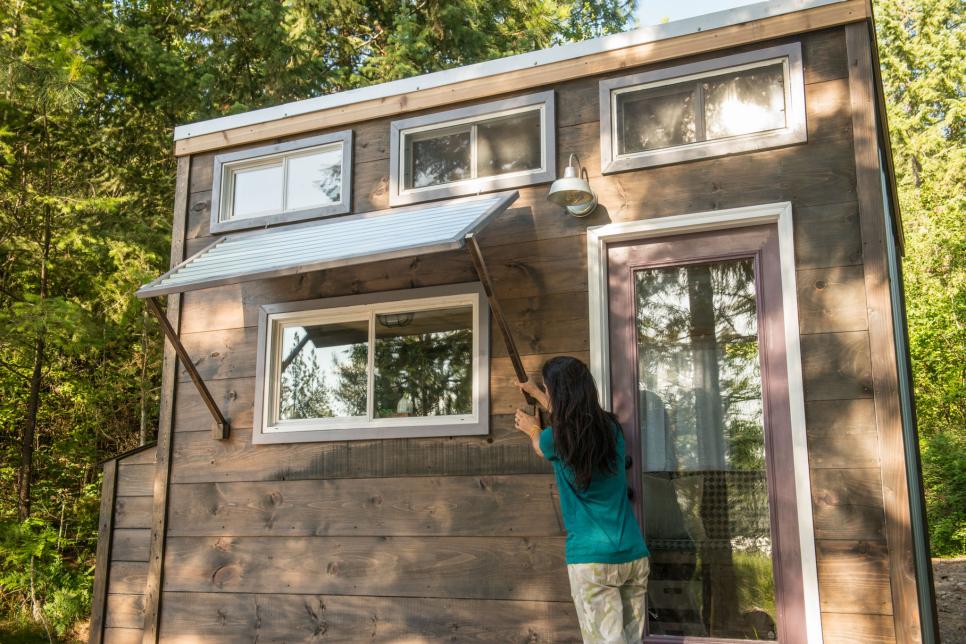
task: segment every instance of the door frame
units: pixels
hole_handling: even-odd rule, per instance
[[[823,643],[808,462],[797,293],[792,206],[788,201],[753,206],[685,214],[651,219],[614,223],[588,228],[587,237],[589,318],[590,326],[590,366],[599,388],[603,407],[611,409],[611,394],[609,360],[609,326],[607,251],[608,244],[698,232],[717,231],[766,224],[776,225],[778,234],[786,360],[788,383],[796,506],[798,518],[807,641],[811,643]]]

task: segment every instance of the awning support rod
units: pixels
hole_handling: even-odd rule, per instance
[[[187,371],[199,394],[209,410],[214,420],[212,431],[213,437],[217,439],[228,439],[230,427],[228,420],[225,418],[197,370],[193,362],[167,318],[161,310],[156,297],[146,297],[145,301],[147,308],[158,320],[165,336],[171,343],[177,354],[180,361]]]
[[[523,365],[522,360],[512,336],[511,330],[506,320],[500,303],[495,295],[489,273],[475,235],[469,233],[465,239],[476,271],[488,300],[492,314],[502,334],[513,367],[518,381],[522,383],[528,382],[529,378]],[[535,406],[535,402],[531,396],[524,394],[528,404]]]

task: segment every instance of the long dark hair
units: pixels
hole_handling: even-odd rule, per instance
[[[594,473],[614,473],[618,467],[616,441],[612,426],[618,422],[613,414],[604,410],[599,403],[597,387],[585,363],[571,356],[560,356],[547,360],[542,369],[542,378],[550,396],[551,422],[556,452],[563,462],[573,470],[577,490],[585,490],[590,483]]]

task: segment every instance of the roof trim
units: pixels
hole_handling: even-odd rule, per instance
[[[288,225],[223,236],[136,291],[137,297],[143,299],[261,279],[292,275],[346,266],[458,249],[463,247],[466,237],[482,230],[492,218],[506,210],[517,199],[519,192],[513,191],[480,195],[439,202],[426,203],[404,208],[395,208],[315,221],[296,225]],[[283,233],[306,229],[317,229],[365,219],[397,218],[401,215],[437,208],[469,204],[473,202],[489,203],[488,207],[457,231],[446,236],[426,241],[419,240],[395,246],[390,246],[371,252],[353,252],[349,254],[313,260],[300,257],[288,263],[252,269],[232,269],[226,267],[244,263],[245,255],[237,248],[228,250],[227,255],[213,259],[216,265],[225,266],[226,270],[212,272],[212,268],[201,268],[202,275],[182,281],[168,282],[189,265],[224,242],[258,236],[267,240],[272,233]]]
[[[845,3],[850,0],[773,0],[743,6],[659,25],[645,27],[630,31],[446,70],[293,102],[243,113],[177,126],[174,130],[174,141],[178,141],[238,128],[246,127],[319,111],[342,107],[365,101],[400,95],[552,64],[656,42],[829,5]]]

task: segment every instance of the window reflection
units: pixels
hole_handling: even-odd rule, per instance
[[[333,203],[338,203],[341,199],[341,179],[342,149],[336,148],[323,152],[295,157],[288,160],[287,202],[286,209],[292,210]]]
[[[375,343],[375,378],[374,389],[375,417],[468,415],[472,413],[472,307],[382,314],[376,314]]]
[[[615,97],[617,155],[625,155],[779,129],[786,127],[785,82],[784,63],[780,62],[711,76],[705,78],[618,92]]]
[[[436,132],[430,134],[407,137],[408,148],[407,157],[409,164],[409,187],[417,188],[454,182],[469,178],[471,174],[471,136],[469,128],[461,128],[441,134]]]
[[[338,323],[282,327],[280,349],[277,355],[279,375],[278,420],[362,416],[366,415],[366,381],[365,372],[368,348],[368,320],[360,320]],[[361,373],[346,366],[361,365]]]
[[[754,267],[751,259],[635,271],[636,326],[638,347],[639,403],[642,442],[644,531],[652,554],[648,598],[648,633],[657,634],[768,640],[776,639],[774,582],[771,557],[772,541],[766,476]]]
[[[481,123],[477,129],[477,158],[478,176],[491,176],[506,173],[541,168],[541,150],[540,111],[530,111],[525,113],[495,119]]]

